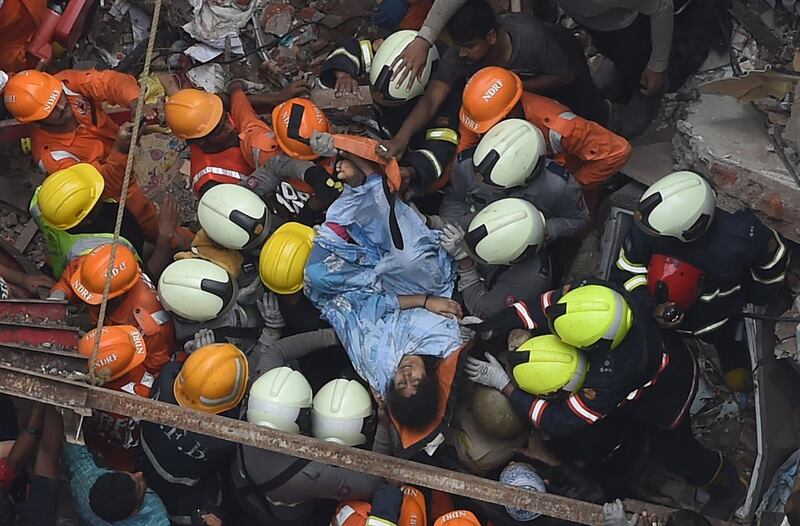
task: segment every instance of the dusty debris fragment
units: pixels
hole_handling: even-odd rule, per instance
[[[279,3],[269,3],[263,11],[261,19],[261,26],[264,32],[277,36],[282,36],[289,32],[294,22],[294,8],[287,3]]]

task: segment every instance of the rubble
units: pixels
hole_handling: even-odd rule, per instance
[[[705,94],[686,108],[686,117],[678,122],[678,132],[674,140],[676,163],[680,168],[697,170],[712,181],[718,195],[718,206],[729,211],[750,207],[767,223],[792,241],[800,242],[800,187],[787,170],[771,144],[766,131],[754,108],[738,103],[733,97]]]

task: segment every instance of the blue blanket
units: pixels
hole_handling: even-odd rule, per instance
[[[305,273],[305,293],[337,332],[357,372],[378,392],[384,395],[400,360],[406,354],[446,357],[460,346],[459,329],[456,320],[441,316],[421,308],[400,310],[398,296],[422,294],[450,297],[454,287],[455,275],[453,261],[438,244],[439,231],[430,231],[416,212],[398,199],[394,210],[405,242],[404,250],[397,250],[392,242],[389,226],[389,205],[383,191],[381,177],[372,175],[360,188],[348,187],[327,211],[326,222],[344,227],[351,238],[349,243],[326,225],[319,227]]]

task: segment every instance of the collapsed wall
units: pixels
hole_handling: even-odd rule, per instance
[[[791,240],[800,243],[800,187],[785,167],[773,147],[757,110],[748,104],[739,103],[734,97],[704,94],[686,107],[686,117],[678,122],[678,131],[673,140],[675,161],[678,169],[692,169],[708,178],[718,192],[718,206],[725,210],[734,211],[748,207],[754,210],[764,222]]]

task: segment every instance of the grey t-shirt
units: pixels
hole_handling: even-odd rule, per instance
[[[518,74],[523,80],[543,74],[557,75],[567,73],[570,69],[567,58],[552,33],[554,28],[529,15],[514,13],[498,16],[498,26],[509,34],[511,40],[512,52],[507,68]],[[491,65],[485,61],[470,64],[459,57],[457,46],[451,46],[441,59],[433,78],[452,86],[458,82],[471,76],[481,68]]]

